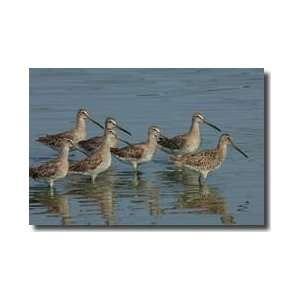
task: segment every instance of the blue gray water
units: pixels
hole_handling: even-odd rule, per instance
[[[111,169],[99,176],[95,185],[91,184],[89,178],[81,176],[69,176],[56,183],[55,191],[50,193],[47,185],[30,179],[30,224],[41,225],[224,225],[230,224],[243,225],[262,225],[264,221],[264,78],[263,69],[30,69],[30,165],[35,165],[54,158],[56,154],[50,149],[36,142],[36,138],[47,133],[55,133],[71,128],[74,124],[76,111],[81,107],[87,108],[93,117],[103,123],[107,116],[114,116],[121,125],[133,133],[133,137],[121,136],[133,142],[145,141],[148,125],[159,125],[165,135],[170,136],[186,131],[190,127],[191,117],[194,112],[200,111],[212,122],[227,132],[231,133],[235,141],[249,156],[248,160],[233,149],[229,150],[228,156],[222,168],[209,175],[207,186],[200,188],[198,182],[198,174],[191,171],[180,171],[167,162],[168,156],[162,152],[157,152],[154,161],[141,167],[142,174],[138,177],[133,175],[130,167],[114,159]],[[219,134],[210,127],[202,126],[204,138],[202,148],[215,148]],[[88,122],[88,136],[102,134],[101,130]],[[72,161],[83,158],[81,153],[71,154]]]

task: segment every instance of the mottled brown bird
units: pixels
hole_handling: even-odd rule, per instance
[[[51,148],[56,151],[60,151],[61,145],[64,139],[72,139],[72,140],[75,146],[78,142],[82,140],[86,139],[87,134],[86,129],[86,119],[90,120],[91,121],[95,124],[103,129],[104,129],[104,127],[96,121],[90,117],[88,111],[84,109],[80,109],[77,114],[76,119],[76,124],[75,128],[72,129],[61,133],[43,136],[38,138],[37,141]],[[75,149],[75,147],[71,147],[71,151]]]
[[[199,181],[201,184],[201,176],[206,180],[208,173],[217,169],[222,166],[225,160],[227,152],[227,146],[231,145],[244,156],[247,158],[249,157],[238,147],[234,144],[232,139],[229,134],[222,134],[219,139],[218,146],[214,149],[208,150],[204,150],[197,153],[191,154],[186,154],[173,157],[170,159],[178,166],[182,166],[191,169],[200,173]]]
[[[78,174],[87,175],[91,177],[92,184],[94,183],[97,175],[107,170],[111,165],[111,151],[110,153],[111,146],[115,139],[115,133],[111,130],[106,130],[105,137],[103,142],[91,155],[84,159],[76,162],[72,165],[71,165],[69,169],[69,173],[74,174]]]
[[[68,159],[69,153],[69,149],[74,146],[73,140],[68,139],[64,139],[61,144],[60,152],[57,159],[46,162],[46,163],[36,167],[31,167],[29,170],[29,176],[36,180],[43,180],[48,182],[51,189],[53,186],[55,181],[59,179],[63,178],[67,175],[69,167],[69,163]]]
[[[132,165],[135,172],[137,172],[139,164],[145,163],[151,161],[157,149],[157,142],[159,137],[162,136],[159,127],[153,126],[148,129],[148,137],[147,141],[143,143],[135,144],[118,149],[116,148],[112,148],[111,151],[118,160],[125,163]]]
[[[96,136],[89,139],[78,142],[78,147],[90,155],[92,153],[103,143],[105,138],[105,134],[101,136]],[[120,140],[114,130],[116,128],[124,132],[129,135],[131,135],[131,133],[125,129],[118,125],[117,121],[110,117],[106,119],[105,126],[105,132],[108,130],[113,130],[116,135],[114,136],[111,147],[113,148],[117,147],[119,140]]]
[[[216,126],[210,123],[202,114],[198,112],[193,115],[192,119],[192,123],[190,129],[187,133],[170,138],[165,137],[161,137],[158,142],[158,143],[162,150],[170,154],[178,155],[193,153],[197,151],[201,144],[202,136],[200,128],[200,124],[205,124],[211,127],[220,132],[222,131]]]

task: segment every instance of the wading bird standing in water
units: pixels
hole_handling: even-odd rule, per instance
[[[202,136],[200,128],[200,124],[205,124],[211,127],[220,132],[222,131],[216,126],[210,123],[202,114],[198,112],[193,115],[192,119],[192,123],[190,129],[187,133],[170,138],[165,137],[161,137],[158,142],[162,150],[170,154],[178,155],[193,153],[197,151],[201,144]]]
[[[99,136],[93,137],[89,139],[78,142],[78,144],[79,148],[86,152],[87,154],[91,154],[92,153],[104,142],[105,138],[105,133],[103,136]],[[125,129],[119,126],[116,120],[110,117],[108,117],[105,122],[105,132],[108,130],[112,130],[114,131],[115,135],[116,133],[114,130],[116,128],[122,131],[131,136],[131,133]],[[112,149],[113,148],[117,147],[119,139],[117,135],[113,136],[113,140],[111,144]]]
[[[51,148],[56,151],[60,151],[61,145],[64,139],[71,139],[76,146],[79,141],[86,139],[87,134],[86,129],[86,119],[90,120],[92,122],[101,128],[104,129],[104,127],[96,121],[90,117],[88,111],[84,109],[80,109],[77,114],[76,119],[76,124],[75,128],[71,129],[71,130],[56,134],[43,136],[38,138],[37,141]],[[75,149],[76,148],[72,146],[71,151]]]
[[[199,180],[200,185],[201,183],[201,175],[205,181],[208,176],[209,172],[213,171],[221,167],[225,160],[227,152],[227,146],[231,145],[244,156],[247,158],[249,157],[238,147],[234,143],[231,136],[228,134],[222,134],[219,139],[218,146],[214,149],[208,150],[204,150],[194,154],[187,154],[179,156],[172,157],[171,160],[178,166],[182,166],[200,173]]]
[[[60,152],[57,159],[46,162],[46,163],[36,167],[31,167],[29,170],[29,176],[36,180],[40,180],[47,181],[49,184],[50,188],[52,188],[56,180],[64,178],[67,174],[69,169],[69,160],[68,162],[69,150],[70,148],[75,146],[73,141],[70,139],[64,139],[61,144]]]
[[[115,138],[115,134],[112,129],[105,132],[105,137],[103,142],[91,155],[84,159],[76,162],[70,166],[69,171],[70,174],[76,174],[87,175],[91,177],[92,184],[94,183],[97,175],[107,170],[111,165],[111,146],[113,142],[114,144]]]
[[[143,143],[135,144],[118,149],[119,148],[112,148],[111,151],[118,160],[125,163],[132,165],[135,172],[137,172],[139,164],[145,163],[151,161],[157,149],[157,141],[162,135],[159,128],[155,126],[153,126],[148,129],[148,137],[147,141]]]

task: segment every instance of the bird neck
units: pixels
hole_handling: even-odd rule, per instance
[[[68,161],[69,151],[69,146],[64,145],[61,150],[59,154],[59,155],[58,159],[63,160],[64,160]]]
[[[108,151],[109,151],[111,147],[113,142],[114,136],[106,134],[105,133],[104,144],[103,142],[103,147],[106,147]]]
[[[147,143],[151,148],[151,146],[155,149],[157,145],[157,140],[155,136],[151,134],[149,134],[148,137]]]
[[[192,122],[189,133],[194,136],[200,136],[200,128],[199,124],[196,120],[192,120]]]
[[[104,135],[105,137],[108,136],[108,131],[111,130],[115,135],[116,133],[117,132],[113,129],[112,129],[105,127],[104,131]]]
[[[85,131],[86,127],[86,124],[85,119],[79,116],[78,116],[76,120],[76,129],[80,131]]]
[[[227,153],[227,144],[223,142],[219,141],[218,145],[217,146],[217,150],[220,156],[221,160],[225,160]]]

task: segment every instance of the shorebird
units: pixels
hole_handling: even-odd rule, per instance
[[[86,119],[90,120],[91,121],[95,124],[103,129],[104,129],[104,127],[96,121],[90,117],[88,111],[84,109],[80,109],[77,113],[76,120],[76,124],[75,128],[71,129],[71,130],[56,134],[43,136],[38,138],[37,141],[47,146],[58,152],[61,147],[61,146],[63,139],[67,138],[72,140],[75,146],[79,141],[80,141],[85,139],[87,134],[86,131]],[[73,147],[69,150],[73,151],[75,147]]]
[[[51,189],[53,186],[55,181],[59,179],[63,178],[67,175],[69,167],[69,163],[68,159],[69,153],[69,149],[74,146],[74,142],[70,139],[64,139],[61,144],[60,152],[57,159],[46,162],[46,163],[36,167],[31,167],[29,170],[29,176],[36,180],[43,180],[48,182]]]
[[[184,134],[175,136],[171,138],[161,137],[158,142],[162,150],[170,154],[178,155],[193,153],[197,151],[201,144],[202,138],[200,128],[200,124],[205,124],[211,127],[220,132],[222,131],[216,126],[210,123],[201,113],[197,112],[192,117],[192,123],[189,132]]]
[[[89,139],[78,142],[78,144],[79,148],[86,152],[87,154],[91,154],[92,153],[104,142],[105,136],[104,134],[103,136],[99,136],[93,137]],[[116,120],[110,117],[108,117],[105,122],[105,131],[109,130],[113,130],[115,133],[114,129],[116,128],[122,131],[131,136],[131,133],[125,129],[119,126]],[[111,143],[111,147],[113,148],[117,147],[119,140],[117,136],[118,135],[114,136],[112,141]]]
[[[92,184],[94,183],[97,175],[107,170],[111,165],[111,155],[110,148],[111,150],[111,145],[115,140],[115,134],[112,129],[105,132],[104,142],[96,149],[96,151],[86,158],[82,160],[78,161],[74,164],[70,166],[69,171],[70,174],[78,174],[87,175],[91,177]]]
[[[143,143],[135,144],[121,148],[112,148],[111,151],[118,160],[125,163],[132,164],[134,171],[137,172],[138,170],[138,165],[144,163],[151,161],[156,151],[157,147],[157,142],[159,137],[162,136],[159,127],[153,126],[148,129],[148,137],[147,141]]]
[[[199,181],[201,185],[201,176],[206,180],[208,173],[217,169],[222,166],[225,160],[227,152],[227,146],[231,145],[244,156],[248,159],[248,157],[239,147],[234,144],[232,137],[228,134],[222,134],[219,139],[218,146],[214,149],[208,150],[204,150],[194,154],[187,154],[179,156],[172,157],[171,160],[178,166],[182,166],[191,169],[200,173]]]

